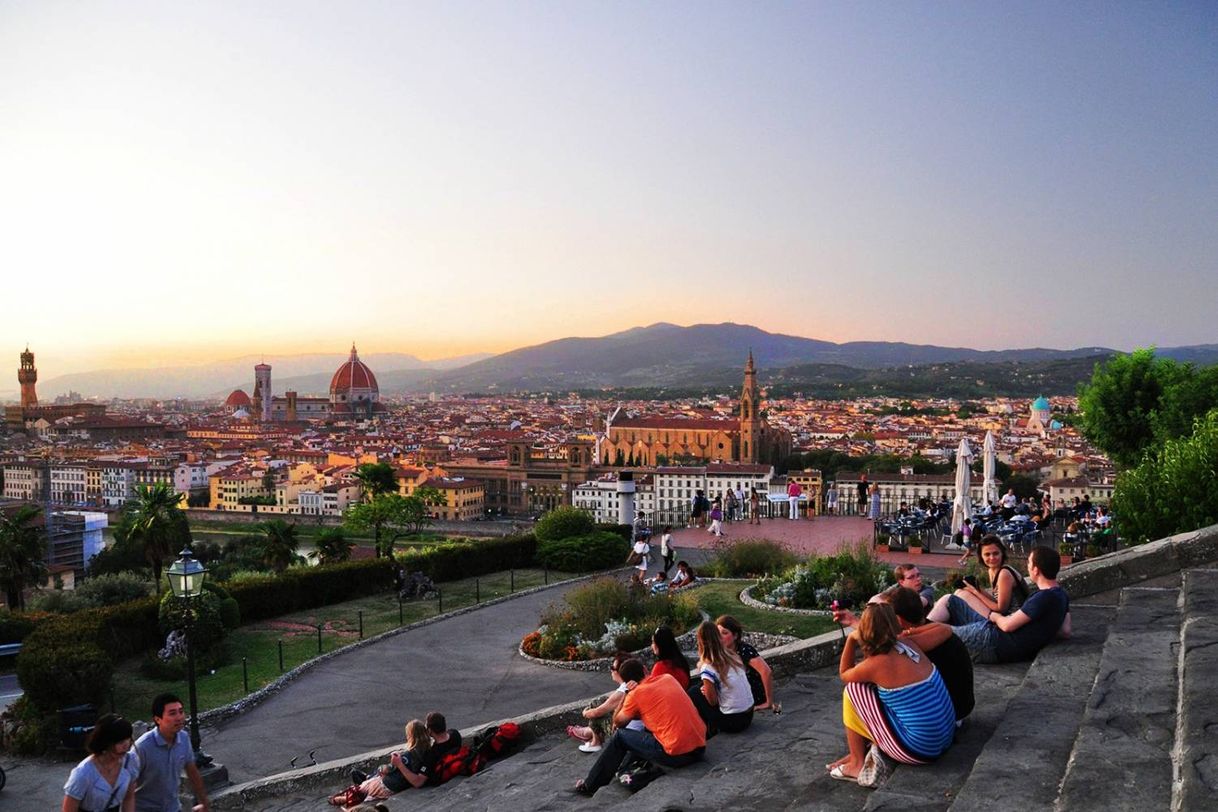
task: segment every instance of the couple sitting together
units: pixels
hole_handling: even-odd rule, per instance
[[[427,784],[439,783],[436,768],[443,757],[460,749],[462,743],[460,731],[447,728],[446,718],[440,712],[430,712],[424,721],[415,719],[405,724],[406,749],[400,752],[396,751],[391,754],[389,764],[381,765],[371,777],[359,771],[351,772],[352,786],[343,792],[331,797],[329,804],[349,809],[365,800],[383,799],[409,788],[420,788]]]

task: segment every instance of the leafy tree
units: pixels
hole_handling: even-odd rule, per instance
[[[1005,488],[1013,489],[1016,497],[1020,499],[1031,498],[1037,497],[1039,493],[1039,480],[1024,474],[1013,474],[1001,480]]]
[[[34,524],[41,511],[37,505],[24,505],[10,514],[0,510],[0,589],[4,590],[8,606],[15,609],[24,608],[24,589],[40,580],[48,572],[44,558],[45,549],[42,529]]]
[[[1205,415],[1211,410],[1218,407],[1218,365],[1197,370],[1191,365],[1184,365],[1182,378],[1164,392],[1154,418],[1154,432],[1156,444],[1161,445],[1169,440],[1189,436],[1194,430],[1194,424],[1197,418]]]
[[[261,559],[263,564],[276,572],[283,572],[298,558],[297,552],[299,540],[295,526],[281,519],[274,519],[261,524],[260,528],[264,535],[261,544]]]
[[[560,506],[549,512],[538,521],[534,529],[534,537],[540,542],[585,535],[592,533],[596,528],[594,519],[591,514],[584,510],[571,506]]]
[[[362,488],[363,501],[370,502],[380,496],[394,493],[398,491],[398,483],[393,466],[388,463],[367,463],[359,465],[354,475],[360,483]]]
[[[1090,382],[1081,388],[1079,396],[1080,427],[1085,437],[1102,450],[1117,464],[1127,467],[1136,465],[1155,437],[1155,417],[1165,392],[1189,376],[1189,368],[1169,359],[1155,357],[1153,348],[1144,348],[1127,355],[1119,355],[1105,363],[1096,365]]]
[[[446,504],[446,499],[443,493],[439,489],[432,486],[424,485],[415,489],[412,495],[420,499],[428,506],[442,506]]]
[[[379,558],[391,556],[394,542],[399,538],[419,531],[431,521],[426,503],[416,496],[406,497],[393,493],[379,496],[368,502],[350,506],[344,517],[344,526],[353,532],[373,531],[375,548]]]
[[[170,485],[162,481],[149,486],[141,485],[136,487],[134,497],[128,504],[127,508],[130,518],[128,537],[139,545],[150,568],[153,582],[158,585],[164,562],[174,556],[178,550],[189,547],[192,541],[188,520],[179,506],[179,496]]]
[[[1195,430],[1190,436],[1166,441],[1163,447],[1147,455],[1141,464],[1119,474],[1112,499],[1113,512],[1123,538],[1139,543],[1218,523],[1218,408],[1195,421]]]
[[[350,559],[352,550],[356,544],[347,538],[341,528],[325,528],[318,534],[316,543],[318,559],[321,564],[328,564],[344,562]]]

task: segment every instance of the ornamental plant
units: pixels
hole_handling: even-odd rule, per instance
[[[754,590],[754,596],[771,605],[807,609],[828,610],[834,601],[844,606],[861,606],[873,595],[883,590],[892,583],[890,569],[875,558],[868,543],[863,541],[834,555],[809,557],[807,561],[779,575],[760,580]]]

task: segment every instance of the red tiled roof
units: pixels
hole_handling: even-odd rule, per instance
[[[620,418],[612,424],[612,428],[657,429],[682,430],[737,431],[740,424],[734,420],[707,418],[661,417]]]

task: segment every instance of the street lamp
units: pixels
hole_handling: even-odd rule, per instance
[[[190,548],[186,547],[179,553],[179,557],[165,572],[172,594],[178,598],[189,601],[199,598],[203,591],[203,582],[208,569],[194,557]],[[188,627],[186,635],[186,641],[190,712],[190,736],[191,744],[197,766],[202,767],[210,766],[212,759],[202,752],[198,723],[196,680],[193,646],[190,641]],[[193,613],[190,622],[193,626]]]

